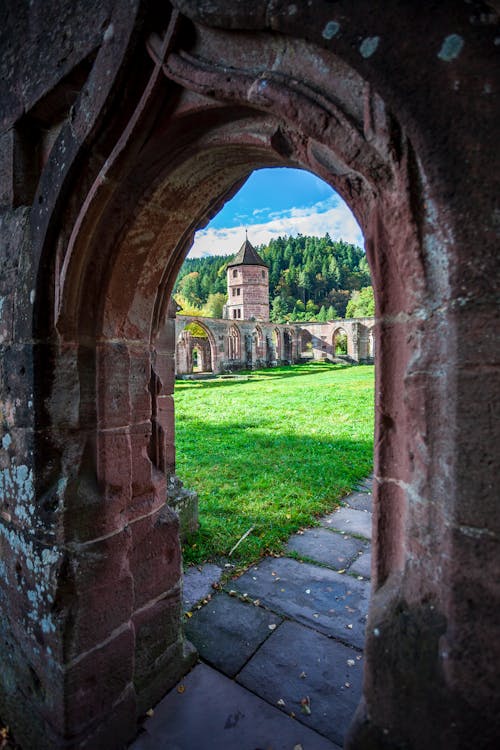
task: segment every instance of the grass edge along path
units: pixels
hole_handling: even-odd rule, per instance
[[[200,529],[183,546],[184,565],[226,561],[230,550],[253,525],[253,530],[234,551],[230,561],[241,569],[265,554],[280,554],[289,536],[299,529],[317,525],[317,518],[338,506],[341,499],[371,472],[373,460],[373,412],[374,390],[373,366],[350,366],[321,362],[241,373],[230,378],[224,376],[207,380],[178,381],[175,388],[177,473],[186,486],[199,492]]]

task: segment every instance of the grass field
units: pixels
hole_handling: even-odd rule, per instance
[[[290,534],[301,528],[314,525],[318,516],[334,508],[341,498],[371,471],[373,451],[373,412],[374,382],[372,365],[352,367],[327,363],[311,364],[256,371],[231,379],[220,378],[202,381],[179,381],[175,389],[177,462],[177,473],[186,486],[197,490],[200,502],[200,529],[183,548],[185,564],[223,559],[250,526],[255,528],[232,555],[231,560],[239,566],[247,565],[266,552],[279,553]]]

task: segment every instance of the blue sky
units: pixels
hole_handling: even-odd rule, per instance
[[[327,231],[333,239],[343,239],[363,247],[362,233],[350,210],[341,198],[325,182],[308,172],[289,168],[260,169],[252,173],[245,184],[204,229],[197,232],[189,257],[232,254],[238,250],[245,238],[245,229],[248,229],[249,240],[256,246],[267,242],[274,237],[299,234],[323,236]]]

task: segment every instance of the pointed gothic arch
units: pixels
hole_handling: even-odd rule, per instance
[[[1,684],[11,722],[24,740],[48,736],[52,747],[116,746],[132,737],[137,713],[151,706],[189,663],[180,625],[180,552],[176,517],[165,504],[168,473],[175,469],[172,390],[175,352],[166,303],[193,235],[256,167],[288,164],[309,169],[330,183],[349,203],[363,229],[376,292],[378,341],[374,574],[366,657],[365,692],[350,742],[425,744],[441,750],[455,741],[474,745],[478,722],[491,739],[499,732],[492,708],[493,660],[476,646],[487,637],[495,576],[485,576],[477,586],[476,563],[494,570],[497,553],[491,522],[491,472],[498,457],[490,451],[491,417],[482,399],[497,387],[490,314],[496,255],[491,205],[495,120],[488,85],[477,87],[478,70],[488,71],[493,41],[488,25],[469,23],[470,10],[446,1],[431,16],[381,9],[375,28],[366,2],[344,9],[340,23],[326,2],[312,16],[306,4],[275,6],[177,0],[182,16],[168,4],[157,10],[137,2],[113,8],[99,37],[79,38],[70,56],[58,59],[63,68],[86,56],[87,81],[72,98],[72,106],[47,140],[34,116],[19,124],[20,113],[62,81],[55,72],[31,88],[19,79],[8,101],[16,101],[3,139],[14,155],[44,146],[40,174],[4,192],[13,207],[7,223],[15,260],[4,272],[20,274],[16,292],[2,308],[15,344],[7,350],[16,402],[6,389],[6,421],[16,440],[19,498],[28,493],[27,509],[8,498],[3,513],[7,654]],[[489,366],[480,371],[468,353],[463,332],[472,329],[482,344]],[[12,696],[17,674],[34,711]],[[471,267],[471,246],[481,258],[480,270]],[[29,37],[28,62],[38,72]],[[471,169],[463,170],[463,152],[470,156]],[[441,719],[438,729],[432,714],[437,704]],[[480,467],[470,457],[486,456]]]

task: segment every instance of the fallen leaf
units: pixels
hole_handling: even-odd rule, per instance
[[[351,686],[349,682],[346,682],[344,683],[346,688],[350,688],[350,686]]]
[[[311,594],[310,589],[306,589],[305,592],[306,594],[310,594],[310,592]]]
[[[277,705],[281,706],[285,706],[286,705],[285,701],[281,698],[277,700]]]
[[[146,715],[149,717],[152,717],[154,714],[154,710],[151,708],[146,711]]]
[[[352,624],[348,624],[345,626],[349,629],[353,629],[353,625]]]
[[[337,571],[340,575],[341,574],[345,573],[345,569],[340,569]]]
[[[189,611],[188,611],[184,613],[187,618],[191,618],[193,615],[193,613]]]
[[[307,676],[305,672],[304,671],[298,676],[302,679],[306,678],[306,676]]]
[[[355,661],[352,659],[348,659],[347,661],[347,665],[349,666],[353,666],[355,665]]]
[[[272,630],[276,629],[276,624],[270,624],[269,626],[268,624],[268,628],[271,630]]]
[[[303,750],[303,748],[301,744],[298,744],[294,746],[293,750]]]
[[[182,684],[177,687],[177,692],[181,694],[185,692],[185,686]]]
[[[301,704],[301,710],[304,714],[309,715],[311,715],[310,703],[310,699],[309,696],[305,696],[307,697],[302,698],[300,702]]]

